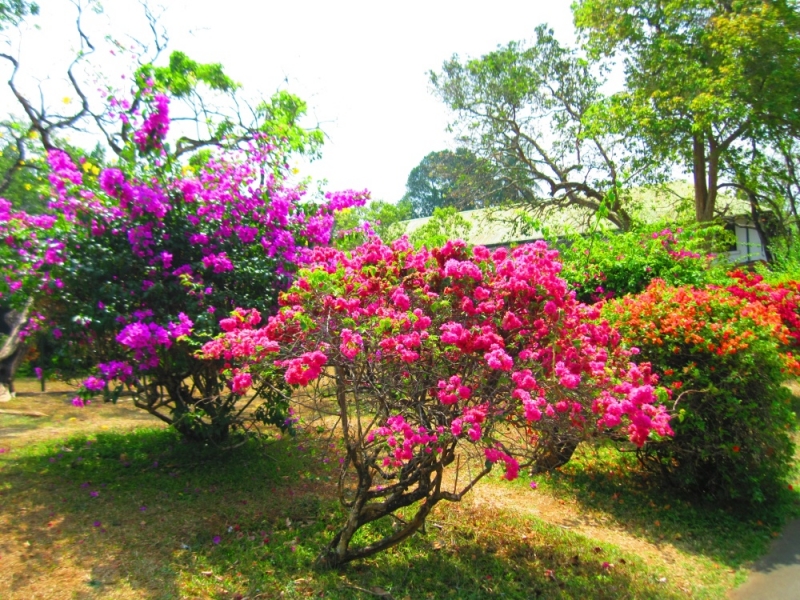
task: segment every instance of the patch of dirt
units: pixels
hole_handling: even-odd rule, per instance
[[[545,493],[533,492],[523,492],[516,489],[487,483],[474,489],[473,506],[482,507],[534,516],[546,522],[599,541],[615,545],[627,552],[662,562],[675,563],[679,553],[675,546],[667,542],[655,544],[633,535],[613,519],[601,513],[591,512],[576,503],[558,499]]]
[[[545,492],[523,490],[486,481],[474,489],[467,501],[476,509],[507,512],[531,516],[601,543],[612,544],[627,553],[637,556],[648,564],[668,567],[671,573],[670,578],[677,587],[689,593],[693,586],[694,575],[680,566],[687,560],[683,552],[667,541],[654,543],[635,535],[615,519],[599,511],[592,511],[574,501],[559,499]]]
[[[80,433],[90,434],[107,430],[128,430],[143,426],[158,427],[164,425],[161,421],[134,406],[130,398],[121,398],[116,404],[106,403],[99,399],[84,407],[75,407],[70,403],[76,389],[63,382],[47,382],[47,392],[41,393],[39,381],[31,379],[23,379],[16,382],[17,395],[3,404],[0,413],[0,446],[8,449],[30,443],[65,437]]]

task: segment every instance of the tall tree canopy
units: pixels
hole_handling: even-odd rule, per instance
[[[15,26],[26,16],[30,14],[35,15],[39,13],[39,6],[35,3],[27,2],[24,0],[3,0],[0,4],[0,30],[4,29],[8,24]]]
[[[654,160],[675,162],[693,174],[696,220],[707,221],[714,217],[718,192],[723,185],[744,186],[746,166],[777,137],[796,136],[800,128],[800,113],[797,109],[800,86],[800,18],[796,2],[785,0],[578,0],[574,6],[575,23],[592,56],[623,56],[627,89],[615,98],[619,123],[646,142]]]
[[[404,199],[411,203],[414,218],[431,216],[436,208],[452,207],[463,210],[501,204],[504,199],[504,182],[496,177],[490,162],[477,156],[468,148],[459,148],[454,151],[447,150],[432,152],[425,156],[418,166],[414,167],[408,177]]]
[[[603,82],[595,68],[575,50],[562,46],[546,26],[538,26],[531,46],[513,42],[478,59],[462,61],[456,56],[445,63],[440,73],[431,73],[431,80],[437,94],[456,114],[453,126],[464,143],[480,157],[488,161],[503,180],[507,196],[541,210],[576,206],[591,213],[600,212],[621,229],[630,229],[632,221],[619,193],[608,196],[607,191],[620,189],[641,175],[643,164],[637,160],[636,141],[626,139],[605,122],[606,100],[599,89]]]
[[[41,208],[40,190],[48,186],[44,157],[47,151],[61,148],[77,159],[84,152],[67,144],[64,139],[75,132],[88,133],[103,141],[101,149],[94,152],[95,161],[102,157],[104,151],[122,158],[134,132],[130,124],[119,120],[118,115],[139,110],[144,97],[154,92],[165,94],[170,99],[174,125],[170,133],[170,153],[173,158],[190,161],[197,166],[207,159],[210,148],[230,148],[243,145],[263,134],[283,141],[290,151],[316,156],[323,141],[322,132],[318,128],[307,129],[300,125],[308,106],[299,98],[282,89],[268,99],[248,100],[219,63],[199,63],[180,51],[172,51],[165,61],[168,37],[147,5],[142,5],[152,39],[136,40],[132,48],[107,37],[102,41],[108,48],[101,48],[100,35],[85,25],[84,5],[75,2],[76,16],[73,33],[78,50],[63,74],[67,92],[56,96],[39,84],[35,74],[26,71],[26,57],[19,52],[18,38],[26,33],[17,25],[39,13],[36,4],[16,0],[0,4],[0,70],[6,78],[8,89],[16,102],[16,111],[0,115],[0,194],[12,201],[16,207],[34,211]],[[138,65],[131,77],[131,95],[124,105],[115,104],[120,91],[109,86],[100,93],[94,92],[98,86],[93,57],[102,49],[118,55],[132,56]],[[86,5],[96,11],[102,10],[99,4],[90,0]]]

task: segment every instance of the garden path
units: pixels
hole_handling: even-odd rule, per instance
[[[769,553],[760,560],[753,566],[751,574],[745,584],[731,592],[729,596],[730,600],[800,600],[800,520],[794,520],[784,528],[783,533],[773,544]]]

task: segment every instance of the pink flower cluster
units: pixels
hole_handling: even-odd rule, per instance
[[[451,421],[450,428],[453,435],[458,437],[466,433],[470,440],[477,443],[481,438],[482,431],[481,425],[486,419],[489,408],[488,403],[476,406],[471,406],[464,408],[460,417],[457,417]]]
[[[305,352],[299,357],[277,362],[276,364],[286,368],[285,375],[285,381],[291,385],[296,385],[305,386],[320,376],[323,366],[327,363],[328,359],[326,355],[319,351]]]
[[[644,444],[652,430],[662,435],[670,434],[669,415],[652,404],[657,378],[652,372],[649,363],[639,366],[631,364],[625,376],[625,380],[614,386],[611,392],[605,391],[593,402],[592,411],[596,414],[601,414],[598,424],[610,428],[619,427],[625,414],[631,419],[628,428],[629,439],[640,446]]]
[[[149,116],[145,119],[142,125],[134,134],[133,138],[136,145],[142,153],[146,153],[154,149],[163,150],[163,144],[169,129],[170,124],[168,107],[169,99],[163,94],[155,94],[153,102],[153,109]]]
[[[462,384],[461,376],[457,375],[452,375],[448,381],[440,380],[437,385],[439,389],[438,396],[439,400],[445,405],[454,404],[460,400],[466,400],[471,396],[472,392],[471,388]]]
[[[579,303],[559,274],[558,254],[541,242],[509,250],[468,249],[463,242],[453,241],[438,249],[414,250],[404,238],[388,246],[374,239],[349,254],[325,247],[312,250],[307,268],[281,298],[282,310],[257,332],[272,343],[278,359],[265,362],[263,353],[248,354],[244,349],[247,342],[239,329],[231,330],[205,348],[223,347],[247,370],[267,376],[276,365],[289,385],[304,385],[326,375],[325,367],[353,374],[370,373],[368,378],[352,382],[355,390],[380,397],[386,414],[366,440],[385,439],[387,465],[396,467],[459,440],[484,446],[488,461],[504,463],[508,478],[516,477],[520,464],[514,453],[523,449],[500,448],[492,433],[499,422],[520,427],[535,445],[539,425],[552,420],[588,433],[626,426],[630,440],[640,446],[653,433],[670,436],[669,415],[658,401],[657,379],[648,366],[631,363],[634,352],[621,347],[619,334],[600,318],[598,309]]]
[[[229,386],[234,393],[240,395],[246,394],[253,384],[253,378],[247,366],[240,368],[231,368],[231,363],[245,358],[247,362],[267,360],[268,355],[276,353],[279,348],[278,343],[270,339],[265,328],[256,328],[261,322],[261,314],[255,309],[249,310],[238,308],[232,312],[231,316],[220,321],[220,326],[227,334],[223,337],[218,337],[204,344],[199,355],[203,359],[224,360],[226,365],[225,369],[229,377]]]
[[[372,443],[376,437],[383,437],[389,449],[389,455],[383,458],[383,465],[399,467],[413,458],[419,450],[429,455],[434,449],[434,445],[445,428],[440,426],[436,432],[430,432],[424,427],[412,427],[402,415],[395,415],[386,419],[386,425],[377,428],[369,432],[366,439],[367,443]]]
[[[340,350],[344,356],[350,359],[354,359],[363,348],[363,339],[361,335],[345,328],[341,332],[341,339]]]
[[[513,480],[518,477],[520,466],[518,461],[514,458],[500,449],[498,448],[485,448],[484,453],[487,461],[492,463],[503,462],[505,466],[505,471],[504,478],[508,480]],[[535,489],[533,482],[531,485]]]

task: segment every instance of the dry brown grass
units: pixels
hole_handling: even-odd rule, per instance
[[[39,478],[24,472],[3,473],[0,485],[0,599],[128,599],[196,597],[181,589],[192,574],[185,572],[192,560],[184,545],[210,545],[213,535],[224,534],[231,525],[241,522],[271,522],[288,514],[295,499],[309,494],[316,487],[302,476],[286,493],[276,493],[275,485],[259,486],[248,481],[242,494],[229,485],[218,490],[211,486],[162,494],[156,489],[143,491],[141,497],[127,489],[116,494],[114,481],[96,482],[82,488],[79,474],[43,468]],[[77,433],[91,438],[102,433],[125,432],[144,427],[164,429],[162,422],[132,405],[131,399],[121,399],[116,406],[97,401],[83,408],[74,407],[70,401],[74,391],[64,384],[48,384],[48,394],[37,393],[38,381],[21,381],[16,399],[0,404],[0,410],[37,411],[47,416],[38,418],[0,413],[0,474],[3,458],[14,458],[32,443],[59,444]],[[187,487],[199,479],[181,465],[165,464],[151,475],[166,480],[165,487],[186,479]],[[81,450],[63,448],[63,461],[75,463]],[[288,483],[289,476],[279,476],[278,488]],[[96,499],[88,493],[98,490]],[[118,461],[129,460],[122,454]],[[205,590],[199,597],[208,597]]]
[[[39,392],[39,381],[24,379],[16,382],[17,395],[8,402],[0,402],[0,445],[13,448],[19,445],[65,437],[79,433],[89,433],[113,429],[126,430],[143,426],[160,426],[160,421],[143,411],[134,407],[130,398],[121,398],[116,405],[97,400],[83,408],[74,407],[70,401],[75,394],[75,389],[62,382],[47,382],[47,393]],[[3,414],[3,411],[25,412],[33,411],[42,413],[46,416],[36,418],[15,414]]]
[[[86,533],[85,524],[72,516],[65,516],[60,506],[68,502],[66,496],[73,492],[68,485],[50,485],[45,487],[13,478],[6,479],[0,487],[3,499],[0,521],[0,597],[56,599],[65,598],[132,598],[153,597],[157,589],[148,594],[135,589],[120,575],[125,571],[138,571],[147,578],[149,560],[123,566],[119,556],[120,547],[137,544],[136,538],[146,536],[146,526],[133,535],[117,536],[116,527],[109,529],[100,541],[99,532]],[[70,403],[75,390],[62,382],[47,382],[47,393],[42,393],[36,380],[21,380],[16,383],[17,397],[0,404],[0,410],[41,412],[46,416],[38,418],[0,413],[0,448],[12,453],[31,443],[64,439],[79,433],[90,434],[101,431],[128,430],[145,425],[159,427],[159,421],[132,406],[132,401],[123,399],[117,406],[95,402],[84,408],[77,408]],[[94,582],[113,583],[113,594],[104,586],[102,591],[91,586]],[[130,520],[129,515],[108,514],[119,523]],[[151,578],[155,586],[160,586],[159,578]]]

